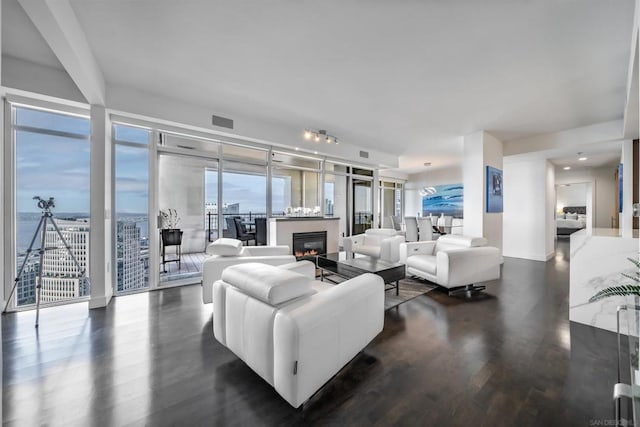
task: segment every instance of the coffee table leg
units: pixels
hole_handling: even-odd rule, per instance
[[[396,287],[396,294],[398,297],[399,293],[399,282],[398,279],[395,283]]]

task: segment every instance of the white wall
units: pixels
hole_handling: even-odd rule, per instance
[[[464,187],[464,234],[474,236],[482,236],[486,238],[490,245],[503,249],[503,213],[486,213],[486,167],[491,166],[498,169],[503,170],[503,153],[502,142],[485,131],[479,131],[464,137],[463,183]]]
[[[416,215],[417,213],[422,211],[422,197],[419,193],[419,189],[426,186],[431,186],[453,184],[458,184],[463,182],[462,164],[456,167],[434,170],[427,169],[423,172],[409,175],[405,187],[405,215],[408,216]]]
[[[553,217],[555,202],[555,192],[553,186],[553,170],[545,159],[536,159],[516,161],[505,159],[504,168],[504,213],[503,217],[504,229],[503,252],[504,256],[542,261],[546,261],[553,253]],[[551,227],[551,233],[548,228]]]
[[[278,123],[267,122],[251,117],[245,116],[238,112],[217,111],[214,105],[204,105],[188,104],[178,100],[144,92],[129,88],[107,85],[107,106],[114,110],[141,115],[147,118],[157,119],[182,127],[192,128],[197,131],[214,132],[224,136],[241,137],[246,140],[269,145],[282,146],[292,148],[297,146],[302,151],[310,152],[317,151],[318,155],[323,155],[378,167],[394,168],[398,167],[398,156],[358,146],[358,142],[341,140],[340,145],[330,144],[313,144],[303,138],[303,127],[291,127]],[[218,114],[234,120],[234,130],[216,127],[211,124],[211,114]],[[359,157],[361,149],[369,153],[368,158]]]
[[[617,165],[597,168],[592,168],[576,169],[567,171],[561,170],[556,170],[556,185],[576,183],[591,183],[594,190],[593,205],[593,214],[592,223],[594,227],[601,228],[611,228],[611,217],[618,214],[615,211],[616,184],[615,179],[615,173],[617,169]]]
[[[621,163],[623,164],[623,199],[622,212],[619,213],[619,226],[621,233],[624,237],[632,237],[633,233],[633,215],[632,211],[633,199],[633,163],[638,160],[633,158],[633,140],[627,140],[623,142],[622,147]]]
[[[587,183],[574,183],[572,184],[567,184],[562,186],[558,186],[556,190],[557,194],[556,201],[556,211],[559,212],[565,207],[570,206],[586,206],[587,198]]]
[[[66,71],[29,62],[16,58],[2,55],[2,86],[13,88],[79,102],[86,102],[86,100]]]
[[[556,234],[555,219],[556,189],[555,182],[555,169],[554,165],[547,161],[546,164],[546,196],[545,219],[545,249],[546,259],[552,257],[555,252],[555,236]]]

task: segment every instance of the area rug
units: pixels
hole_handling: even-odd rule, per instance
[[[405,278],[399,282],[399,291],[397,296],[395,288],[385,291],[385,311],[398,306],[403,303],[429,292],[436,288],[436,285],[414,278]],[[336,275],[327,275],[325,276],[336,282],[341,282],[346,279]]]

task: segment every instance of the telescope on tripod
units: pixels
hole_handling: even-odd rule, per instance
[[[54,219],[51,209],[55,208],[55,202],[53,197],[45,199],[35,195],[32,200],[37,200],[37,205],[42,211],[41,217],[37,227],[31,240],[24,259],[14,281],[13,287],[2,313],[5,313],[30,257],[32,253],[37,252],[39,255],[39,260],[38,279],[36,285],[36,316],[35,327],[37,328],[39,324],[39,311],[41,299],[42,280],[44,271],[44,256],[46,251],[57,250],[62,249],[56,246],[52,247],[45,247],[46,240],[47,224],[50,223],[53,227],[63,245],[78,270],[80,274],[80,280],[90,281],[86,275],[86,270],[82,268],[66,239],[64,237]],[[40,247],[34,251],[33,246],[40,232]]]

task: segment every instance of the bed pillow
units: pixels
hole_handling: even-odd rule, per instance
[[[581,221],[586,221],[586,215],[584,214],[578,214],[577,219]]]
[[[566,215],[563,213],[561,214],[557,214],[557,217],[555,218],[560,219],[565,219]]]
[[[566,219],[569,220],[577,220],[578,214],[576,213],[567,213],[566,215]]]

